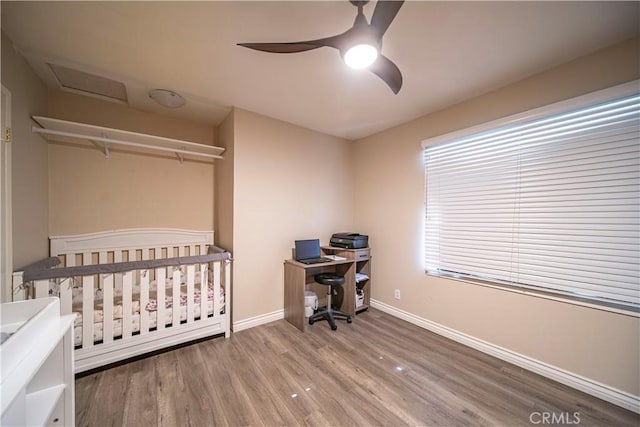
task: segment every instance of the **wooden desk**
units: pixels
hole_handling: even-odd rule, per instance
[[[344,294],[340,310],[350,314],[355,320],[355,276],[356,262],[351,259],[308,265],[289,259],[284,262],[285,275],[284,300],[285,319],[304,332],[307,322],[304,311],[305,303],[305,285],[309,284],[309,290],[317,293],[320,306],[324,298],[326,304],[327,286],[315,283],[314,275],[323,272],[335,272],[346,277],[343,287]]]

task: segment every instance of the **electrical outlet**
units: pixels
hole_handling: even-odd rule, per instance
[[[400,290],[399,289],[395,289],[394,296],[394,298],[400,300],[401,298]]]

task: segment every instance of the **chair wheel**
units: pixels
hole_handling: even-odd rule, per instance
[[[336,325],[332,325],[334,326],[331,326],[331,328],[333,331],[337,330],[337,326]]]
[[[350,323],[348,324],[352,323],[352,318],[351,316],[347,318],[347,323]]]
[[[309,318],[309,325],[313,325],[314,324],[314,320],[311,318]]]

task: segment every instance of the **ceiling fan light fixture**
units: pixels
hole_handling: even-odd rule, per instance
[[[358,44],[349,48],[345,53],[343,57],[345,63],[350,67],[354,69],[361,69],[366,68],[375,62],[378,56],[378,49],[370,44]]]
[[[347,66],[357,69],[366,69],[384,81],[394,94],[398,94],[402,86],[402,74],[397,66],[391,60],[381,53],[384,35],[404,3],[404,0],[378,0],[369,22],[363,12],[363,8],[370,0],[349,0],[358,10],[352,27],[341,33],[333,36],[312,40],[289,42],[272,42],[238,43],[239,46],[264,52],[283,54],[289,54],[309,51],[325,47],[332,48],[338,50],[343,60]]]

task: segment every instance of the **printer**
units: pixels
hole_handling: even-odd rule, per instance
[[[349,249],[359,249],[368,247],[368,236],[355,233],[350,233],[346,232],[344,233],[337,233],[333,234],[330,240],[330,245],[335,247],[339,247]]]

